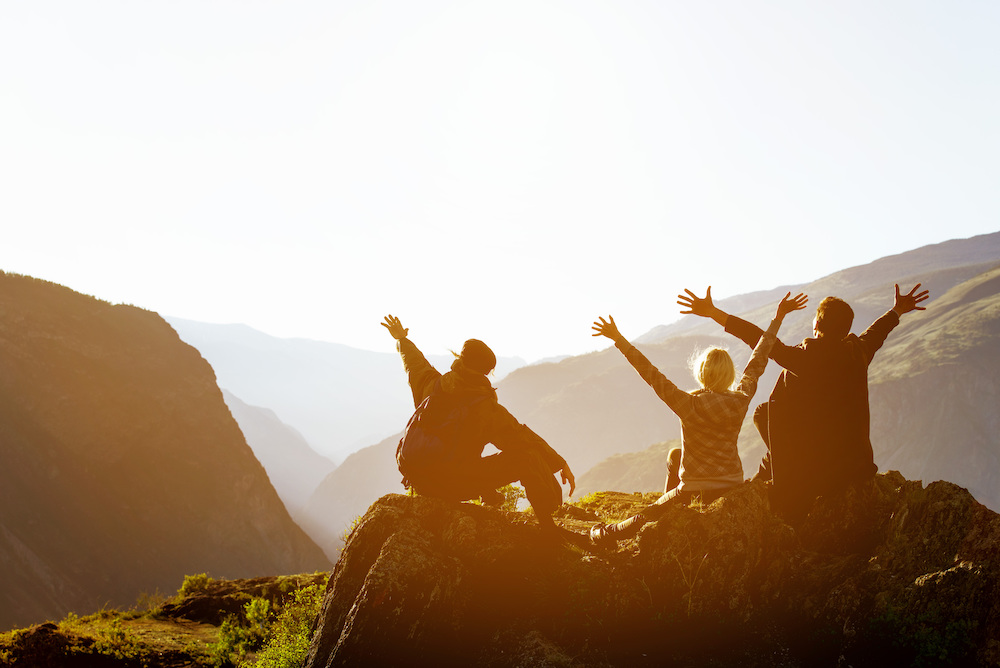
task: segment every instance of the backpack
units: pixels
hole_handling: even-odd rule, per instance
[[[408,422],[397,447],[396,456],[398,469],[403,476],[403,486],[410,487],[410,478],[414,476],[421,477],[422,473],[449,463],[454,459],[463,424],[470,408],[487,396],[459,397],[442,393],[439,378],[430,393],[418,406]]]

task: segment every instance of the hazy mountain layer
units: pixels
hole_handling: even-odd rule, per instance
[[[311,571],[329,565],[320,550],[291,519],[225,405],[209,364],[156,314],[129,306],[115,306],[38,279],[0,273],[0,574],[0,629],[60,617],[70,610],[91,611],[105,604],[130,606],[141,592],[173,591],[186,574],[206,572],[219,578]]]
[[[322,480],[336,468],[335,464],[312,449],[305,439],[297,430],[282,422],[272,410],[247,404],[229,392],[223,389],[223,397],[256,457],[260,461],[276,491],[295,520],[301,524],[301,512],[313,492]]]
[[[335,470],[324,478],[305,506],[302,526],[316,541],[332,561],[336,561],[339,557],[344,535],[356,517],[364,513],[373,500],[387,493],[401,493],[405,491],[401,484],[401,477],[396,467],[395,452],[401,434],[396,434],[375,445],[364,448],[352,454]]]

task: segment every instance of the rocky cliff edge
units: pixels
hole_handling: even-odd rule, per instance
[[[543,536],[528,514],[391,494],[380,498],[358,522],[331,577],[306,666],[403,665],[418,659],[439,665],[538,666],[746,665],[753,666],[1000,665],[1000,517],[976,501],[966,490],[945,481],[922,485],[891,472],[879,474],[871,490],[818,500],[804,525],[792,529],[769,510],[767,484],[747,483],[706,507],[676,507],[633,539],[605,552],[586,547],[583,541],[556,542]],[[592,495],[560,511],[563,528],[582,533],[595,521],[620,519],[655,497],[608,492]]]

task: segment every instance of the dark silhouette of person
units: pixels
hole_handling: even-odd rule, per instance
[[[640,352],[621,335],[612,317],[605,321],[603,317],[594,323],[595,336],[604,336],[612,340],[640,375],[680,419],[682,432],[681,448],[672,450],[668,455],[667,479],[663,496],[635,515],[615,524],[596,524],[590,531],[591,540],[598,545],[633,537],[646,522],[658,520],[672,503],[688,503],[696,496],[706,503],[714,500],[733,487],[743,482],[743,469],[737,446],[739,432],[781,324],[787,313],[805,308],[807,297],[800,293],[793,298],[789,292],[777,306],[776,313],[767,331],[760,336],[752,355],[735,387],[735,367],[726,349],[715,347],[707,348],[692,362],[693,370],[701,388],[692,392],[682,391],[669,380]]]
[[[556,530],[551,515],[562,503],[562,487],[553,474],[559,473],[563,484],[570,484],[570,497],[575,490],[575,477],[565,460],[543,439],[525,425],[520,423],[498,402],[495,390],[487,377],[496,365],[496,356],[486,344],[476,339],[467,340],[446,374],[442,374],[433,367],[417,347],[407,338],[408,332],[396,317],[388,315],[382,324],[396,340],[416,408],[433,392],[459,409],[459,416],[441,455],[434,458],[433,465],[400,466],[405,485],[424,495],[456,501],[480,498],[489,505],[499,504],[505,498],[497,489],[519,480],[542,529]],[[482,457],[486,443],[492,443],[500,452]]]
[[[813,325],[813,336],[792,347],[776,341],[769,356],[783,368],[768,401],[755,410],[754,421],[767,448],[755,478],[773,481],[772,501],[775,509],[794,524],[804,518],[816,497],[842,491],[850,486],[870,482],[877,471],[869,434],[870,420],[867,371],[874,356],[904,314],[914,310],[925,310],[919,304],[928,298],[929,291],[918,292],[919,284],[903,295],[896,284],[894,306],[860,335],[850,333],[855,313],[846,302],[836,297],[827,297],[818,306]],[[762,333],[757,326],[726,313],[713,304],[710,286],[702,299],[685,288],[685,295],[678,295],[678,304],[687,309],[681,312],[711,318],[749,346],[755,346]]]

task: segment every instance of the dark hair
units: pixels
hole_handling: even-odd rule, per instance
[[[854,313],[851,307],[844,300],[829,296],[822,300],[817,308],[815,326],[816,331],[823,335],[838,338],[846,337],[849,333],[853,323]]]
[[[469,339],[463,345],[461,352],[458,356],[466,367],[474,371],[487,375],[495,368],[497,359],[494,353],[486,344],[479,340],[475,339]]]

